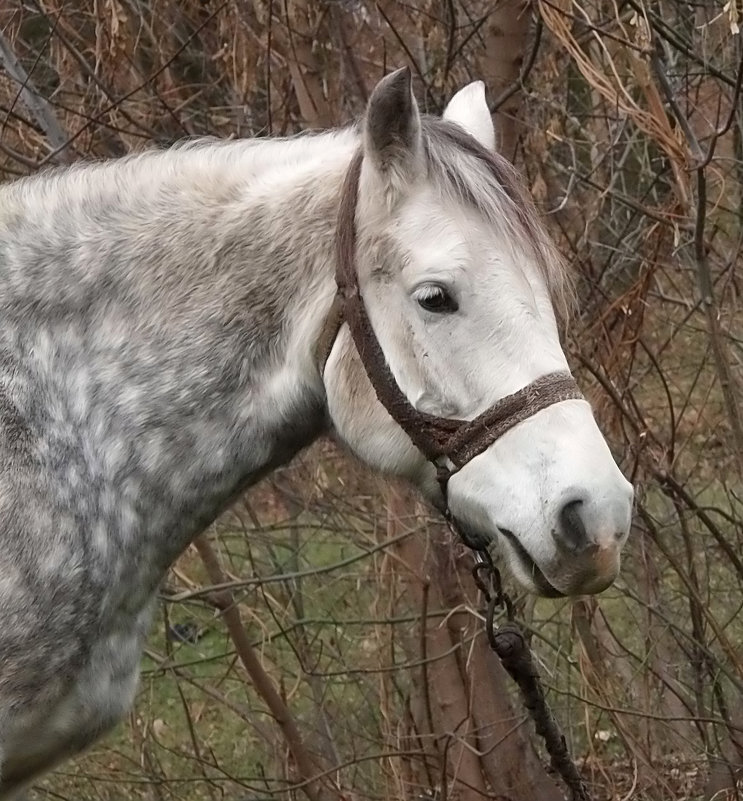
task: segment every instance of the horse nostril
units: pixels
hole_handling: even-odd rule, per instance
[[[578,552],[582,551],[591,544],[582,518],[579,510],[583,504],[583,500],[575,500],[565,504],[561,510],[559,516],[560,525],[558,530],[555,534],[559,544],[573,552]]]

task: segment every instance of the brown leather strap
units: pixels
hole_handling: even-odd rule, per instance
[[[542,376],[516,392],[501,399],[474,420],[462,424],[446,446],[446,454],[456,467],[462,467],[516,425],[555,403],[573,399],[582,400],[584,397],[571,374],[563,372],[557,372]]]
[[[315,346],[315,357],[321,375],[323,374],[335,341],[344,321],[344,308],[345,302],[340,292],[336,292],[329,310],[319,337]]]
[[[342,190],[338,220],[336,258],[336,281],[345,302],[344,317],[349,327],[363,366],[379,400],[393,418],[429,460],[434,460],[444,455],[446,443],[459,426],[459,421],[436,417],[418,411],[411,405],[394,378],[374,331],[361,295],[356,267],[356,213],[362,157],[361,152],[357,152],[352,159]]]
[[[359,286],[356,265],[356,214],[362,158],[360,150],[354,155],[344,181],[339,208],[336,242],[336,280],[338,291],[316,346],[319,366],[323,370],[342,322],[347,322],[362,364],[380,402],[421,452],[440,468],[442,481],[486,449],[510,429],[553,403],[584,398],[570,373],[559,372],[543,376],[513,394],[501,399],[474,420],[468,421],[435,416],[416,410],[399,387],[389,367],[368,315]],[[442,457],[448,457],[454,468],[441,465]]]

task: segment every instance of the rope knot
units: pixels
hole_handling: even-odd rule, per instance
[[[498,655],[503,661],[516,662],[523,658],[526,645],[523,633],[517,628],[515,624],[506,624],[494,633],[493,641],[495,645],[495,649]]]

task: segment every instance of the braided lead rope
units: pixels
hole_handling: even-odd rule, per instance
[[[535,725],[536,732],[544,740],[552,768],[557,771],[570,791],[572,801],[592,801],[589,791],[569,751],[565,737],[547,702],[536,662],[521,627],[514,621],[514,613],[512,601],[502,587],[501,578],[489,552],[485,550],[474,550],[475,565],[472,570],[474,581],[487,602],[486,629],[489,645],[499,658],[504,668],[519,688],[526,708]],[[495,612],[498,607],[505,607],[508,622],[499,628],[495,623]],[[450,524],[457,534],[455,527]]]

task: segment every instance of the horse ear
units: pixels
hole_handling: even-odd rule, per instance
[[[400,177],[410,178],[419,162],[422,152],[420,114],[412,89],[411,71],[407,66],[383,78],[374,89],[368,104],[364,127],[364,146],[365,154],[379,171],[389,179]]]
[[[475,81],[462,88],[452,97],[443,114],[443,118],[459,125],[488,150],[495,150],[495,129],[485,96],[485,84],[481,81]]]

